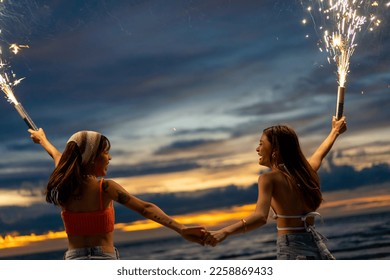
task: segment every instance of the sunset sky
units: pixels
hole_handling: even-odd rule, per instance
[[[337,82],[334,64],[329,64],[325,53],[319,51],[317,44],[319,39],[309,15],[301,4],[316,1],[264,0],[232,1],[228,0],[172,1],[110,0],[84,1],[45,0],[0,2],[0,19],[2,58],[7,61],[18,78],[26,77],[13,91],[38,126],[44,129],[48,137],[61,151],[70,135],[79,130],[96,130],[107,136],[112,144],[110,165],[107,177],[114,179],[132,193],[154,201],[170,214],[190,214],[196,204],[196,211],[255,203],[257,175],[267,170],[257,165],[258,157],[255,151],[263,129],[274,124],[288,124],[297,131],[305,154],[309,156],[329,132],[336,102]],[[384,5],[380,11],[381,25],[373,32],[364,31],[357,38],[358,47],[352,57],[346,88],[345,111],[349,130],[339,138],[321,170],[323,189],[333,201],[353,201],[356,187],[364,187],[359,199],[378,197],[362,203],[371,207],[389,205],[390,163],[390,63],[389,10],[384,1],[376,1]],[[4,99],[0,104],[0,236],[62,231],[57,208],[45,203],[42,192],[53,168],[51,158],[29,138],[27,127],[13,107]],[[128,210],[119,208],[116,219],[121,223],[136,220],[136,215],[129,217]],[[7,51],[10,43],[28,46],[15,56]],[[375,186],[375,194],[371,189],[366,186]]]

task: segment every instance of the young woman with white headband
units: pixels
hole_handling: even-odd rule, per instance
[[[163,212],[159,207],[152,203],[144,201],[130,194],[120,185],[114,181],[102,179],[106,174],[108,165],[111,158],[109,153],[110,143],[106,137],[97,132],[91,131],[81,131],[74,134],[70,137],[62,154],[49,142],[41,127],[38,131],[30,130],[32,140],[43,147],[54,160],[55,168],[49,179],[46,190],[46,201],[60,207],[62,218],[68,238],[68,249],[64,255],[64,259],[119,259],[119,252],[114,246],[113,235],[115,219],[114,215],[113,200],[149,219],[161,224],[179,233],[184,239],[202,244],[203,227],[188,228],[179,223]]]

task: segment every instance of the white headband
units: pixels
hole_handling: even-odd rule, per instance
[[[93,131],[79,131],[71,136],[67,142],[67,143],[71,142],[75,142],[79,148],[82,156],[82,165],[85,165],[94,160],[101,138],[101,134],[97,132]]]

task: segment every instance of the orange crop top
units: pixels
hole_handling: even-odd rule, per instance
[[[66,232],[68,234],[81,236],[84,235],[90,235],[103,234],[111,232],[114,230],[115,217],[112,202],[108,208],[103,209],[103,205],[102,190],[103,179],[102,178],[99,184],[100,206],[100,210],[92,212],[75,212],[64,210],[61,213]]]

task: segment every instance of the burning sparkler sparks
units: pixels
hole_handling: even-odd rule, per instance
[[[34,123],[23,107],[21,103],[16,98],[13,91],[13,87],[19,84],[24,78],[19,79],[15,79],[14,73],[10,70],[10,66],[3,57],[3,53],[0,48],[0,88],[4,93],[6,98],[10,103],[14,105],[15,108],[19,114],[28,126],[30,129],[38,130],[37,126]],[[29,45],[21,45],[14,43],[9,46],[9,50],[16,55],[19,53],[22,48],[29,48]],[[4,1],[0,1],[1,4]]]
[[[37,126],[34,123],[30,117],[27,113],[22,105],[16,98],[13,92],[11,85],[13,86],[19,83],[23,78],[15,81],[12,83],[9,82],[8,76],[4,73],[0,74],[0,86],[1,90],[5,93],[7,99],[10,103],[14,105],[15,108],[19,114],[28,126],[30,128],[36,130],[38,130]]]
[[[309,5],[306,9],[310,14],[316,28],[316,32],[323,32],[320,41],[328,54],[328,63],[334,62],[337,67],[338,88],[336,116],[339,120],[343,114],[343,109],[345,88],[350,64],[350,59],[354,52],[357,46],[356,37],[363,29],[367,24],[367,30],[371,31],[380,25],[381,21],[376,15],[376,11],[384,6],[390,6],[390,1],[386,4],[381,1],[347,0],[308,0]],[[319,51],[323,51],[322,46]]]
[[[15,44],[11,44],[9,48],[14,54],[16,54],[23,48],[29,48],[29,46],[27,45],[20,45],[13,43]]]

